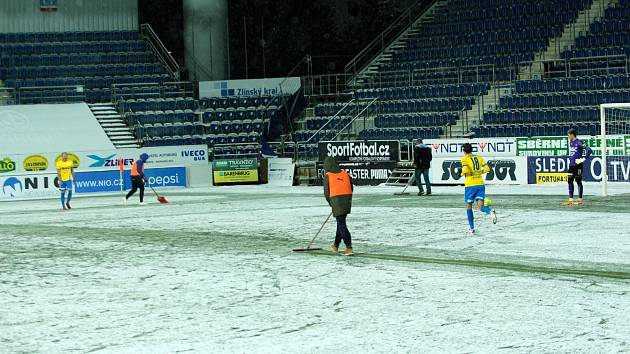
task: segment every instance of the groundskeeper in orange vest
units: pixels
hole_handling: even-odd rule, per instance
[[[341,169],[336,161],[332,157],[327,157],[324,162],[324,169],[326,173],[323,180],[324,190],[325,197],[332,209],[332,212],[337,222],[337,228],[335,240],[331,247],[332,252],[338,252],[340,243],[342,239],[347,249],[341,254],[346,255],[353,255],[351,235],[347,227],[346,220],[347,216],[351,211],[352,203],[353,187],[351,178],[347,172]]]

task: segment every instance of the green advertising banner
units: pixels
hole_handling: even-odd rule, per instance
[[[606,137],[607,153],[608,156],[628,156],[630,153],[630,136],[626,135],[612,135]],[[588,146],[593,150],[593,155],[598,156],[602,156],[602,139],[598,137],[595,137],[587,139],[583,139],[584,143]]]
[[[215,184],[235,183],[258,182],[258,163],[257,159],[230,159],[228,160],[217,160],[213,161],[213,178]]]
[[[517,156],[563,156],[568,154],[569,150],[568,137],[538,137],[534,138],[516,138],[516,152]]]
[[[564,156],[569,154],[569,142],[567,137],[536,137],[534,138],[516,138],[516,152],[517,156]],[[630,156],[630,135],[612,135],[607,137],[607,156]],[[598,156],[602,156],[602,139],[598,137],[591,137],[582,139],[584,143],[593,149],[593,155]]]

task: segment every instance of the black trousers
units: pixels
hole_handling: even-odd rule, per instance
[[[144,180],[139,176],[131,176],[132,188],[129,192],[126,197],[126,199],[129,199],[139,188],[140,192],[139,196],[140,198],[140,202],[142,203],[143,202],[145,186],[144,188]]]
[[[583,186],[582,182],[583,168],[583,164],[578,164],[570,167],[569,168],[568,185],[569,183],[569,195],[572,199],[574,195],[574,186],[573,181],[577,182],[578,188],[578,192],[579,198],[583,198]]]
[[[334,245],[339,246],[341,241],[343,241],[346,247],[352,247],[351,236],[346,223],[347,214],[344,215],[336,216],[337,228],[335,240]]]

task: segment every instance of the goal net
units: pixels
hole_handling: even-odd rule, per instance
[[[594,175],[601,174],[602,188],[602,195],[607,196],[610,183],[619,182],[630,182],[630,103],[610,103],[600,105],[601,127],[601,138],[599,146],[593,146],[593,156],[601,156],[601,164],[598,169],[596,162],[593,168]]]

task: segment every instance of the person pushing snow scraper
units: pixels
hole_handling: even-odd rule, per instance
[[[56,162],[56,166],[58,179],[59,183],[59,191],[62,193],[60,198],[63,211],[71,208],[70,202],[72,197],[73,192],[74,176],[74,165],[72,161],[68,159],[68,155],[66,152],[62,152],[60,160]],[[66,191],[67,193],[67,200],[66,197]]]
[[[484,214],[491,215],[493,223],[497,224],[496,211],[485,204],[485,188],[483,175],[489,172],[490,168],[482,157],[472,154],[473,149],[471,143],[465,143],[462,147],[465,154],[461,159],[462,170],[461,175],[465,177],[465,200],[467,211],[467,215],[470,229],[467,233],[471,236],[475,234],[474,217],[472,207],[476,202],[480,209]]]
[[[336,236],[334,242],[331,246],[332,252],[338,252],[342,239],[347,249],[341,254],[348,256],[353,254],[351,235],[347,227],[346,219],[351,210],[352,203],[353,187],[351,178],[347,172],[341,169],[335,159],[331,157],[326,157],[324,161],[324,169],[326,173],[323,180],[324,192],[325,198],[332,209],[332,213],[337,222]]]
[[[145,182],[145,178],[144,173],[145,164],[149,157],[149,155],[145,153],[142,153],[139,159],[133,163],[131,171],[131,178],[132,188],[125,197],[124,202],[126,203],[129,198],[138,190],[140,190],[139,196],[140,204],[144,206],[144,192],[145,188],[144,186]]]

